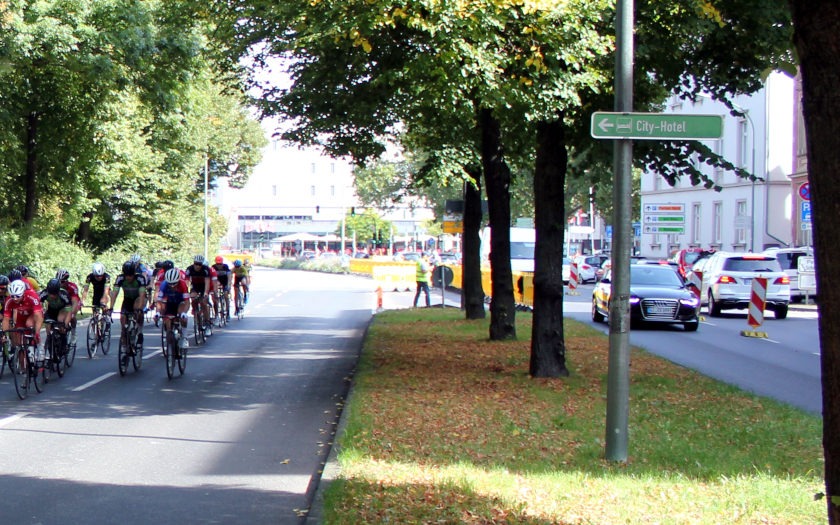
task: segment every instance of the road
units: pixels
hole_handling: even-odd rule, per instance
[[[709,376],[763,396],[771,397],[813,413],[821,413],[821,391],[820,350],[816,311],[791,309],[787,319],[777,320],[770,314],[760,329],[768,335],[767,339],[743,337],[740,332],[748,329],[746,311],[737,310],[725,311],[722,317],[714,318],[708,316],[703,307],[704,318],[698,331],[692,333],[684,332],[680,326],[673,327],[631,330],[630,337],[631,344]],[[564,316],[588,323],[608,333],[607,324],[591,322],[591,297],[593,284],[581,286],[579,296],[568,296],[564,303]]]
[[[44,392],[18,401],[8,371],[0,382],[0,440],[3,444],[0,473],[0,515],[3,523],[27,524],[107,523],[132,524],[202,523],[301,524],[300,509],[307,509],[337,420],[375,300],[371,280],[325,274],[257,269],[254,274],[255,288],[245,318],[214,334],[203,347],[192,347],[185,375],[168,381],[153,326],[146,326],[146,358],[140,371],[121,378],[116,372],[116,333],[108,356],[88,360],[82,342],[76,362],[63,378],[48,383]]]

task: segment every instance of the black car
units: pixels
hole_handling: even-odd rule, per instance
[[[632,264],[630,268],[630,314],[632,323],[651,323],[682,324],[686,331],[696,331],[699,326],[699,315],[700,303],[699,298],[690,291],[679,274],[667,265],[649,264]],[[603,322],[609,315],[612,273],[610,269],[595,287],[592,298],[592,319],[596,322]]]

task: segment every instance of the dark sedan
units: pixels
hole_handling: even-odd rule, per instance
[[[632,323],[649,323],[682,324],[686,331],[696,331],[699,326],[699,300],[686,286],[680,275],[668,266],[644,264],[635,264],[630,266],[630,314]],[[611,289],[612,271],[608,270],[604,277],[595,287],[592,298],[592,319],[596,322],[602,322],[608,317]]]

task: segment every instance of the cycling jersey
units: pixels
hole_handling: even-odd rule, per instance
[[[192,265],[186,269],[186,274],[191,286],[191,291],[198,292],[199,294],[203,294],[205,289],[205,280],[209,279],[211,282],[215,279],[216,273],[212,268],[206,265],[203,265],[197,270],[194,265]],[[208,289],[212,290],[212,286]]]
[[[214,264],[211,268],[216,271],[219,284],[226,288],[228,287],[229,279],[230,274],[232,273],[230,267],[225,263]]]
[[[24,282],[28,284],[28,288],[31,289],[36,290],[34,291],[39,292],[42,288],[40,284],[35,278],[30,275],[27,275],[27,276],[23,278]]]
[[[3,316],[8,319],[14,319],[16,329],[24,327],[27,319],[36,313],[43,313],[43,309],[41,303],[38,293],[31,290],[26,290],[20,301],[10,298],[6,301]]]
[[[5,306],[6,302],[9,298],[9,296],[7,295],[4,295],[0,296],[0,317],[2,316],[5,310]]]
[[[58,319],[58,314],[63,310],[68,309],[72,306],[72,301],[70,296],[66,290],[61,289],[58,294],[51,295],[45,290],[41,291],[39,295],[39,300],[42,305],[46,305],[45,318],[56,320]]]
[[[159,302],[163,302],[165,306],[164,315],[176,315],[178,312],[178,308],[182,302],[189,301],[190,296],[189,292],[189,288],[185,280],[179,280],[177,284],[172,285],[164,280],[160,286],[156,299]]]
[[[117,278],[114,284],[114,290],[121,289],[123,293],[123,301],[121,309],[121,313],[133,313],[134,307],[134,302],[147,287],[147,281],[145,275],[141,274],[135,275],[133,280],[127,280],[124,274],[120,274]]]
[[[248,277],[250,272],[249,269],[243,266],[238,267],[234,267],[232,272],[234,277],[234,284],[238,284],[244,281]]]
[[[101,276],[97,276],[91,273],[85,278],[85,290],[90,285],[93,289],[93,293],[92,304],[99,305],[104,295],[105,290],[110,283],[110,276],[107,272]]]
[[[80,300],[78,291],[78,287],[75,283],[68,281],[64,281],[61,285],[62,289],[67,292],[71,300],[75,298],[76,299]]]

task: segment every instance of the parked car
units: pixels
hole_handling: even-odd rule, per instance
[[[810,256],[814,256],[812,247],[799,247],[797,248],[773,248],[765,250],[763,253],[776,257],[783,271],[787,274],[790,281],[790,297],[792,302],[798,302],[804,299],[806,293],[799,288],[798,262],[800,257]]]
[[[748,309],[752,290],[752,279],[762,277],[767,278],[766,309],[774,312],[775,318],[783,320],[787,316],[790,299],[790,281],[788,276],[782,269],[775,256],[763,254],[715,252],[704,267],[703,278],[709,314],[714,317],[721,315],[722,310],[733,309]]]
[[[579,283],[596,282],[596,268],[600,267],[602,260],[602,256],[578,256],[573,258],[573,262],[577,263],[578,277]]]
[[[461,264],[461,254],[454,252],[442,252],[440,256],[441,263],[448,265],[454,264],[459,265]]]
[[[311,260],[316,258],[316,254],[314,251],[310,250],[305,250],[301,251],[298,257],[299,260],[306,261]]]
[[[686,278],[688,273],[697,262],[714,254],[716,250],[713,249],[707,250],[697,247],[681,249],[673,255],[671,259],[678,267],[678,271],[683,278]]]
[[[568,284],[570,278],[571,270],[571,264],[572,262],[570,258],[563,258],[562,267],[562,279],[564,284]]]
[[[649,264],[631,264],[630,269],[630,311],[631,323],[681,324],[686,331],[696,331],[699,326],[700,301],[686,286],[685,282],[678,273],[667,265]],[[592,321],[602,322],[609,317],[612,272],[608,270],[604,277],[595,286],[592,297]]]

